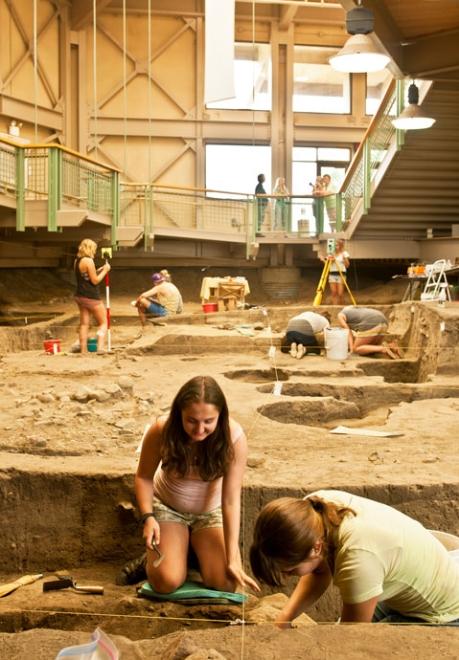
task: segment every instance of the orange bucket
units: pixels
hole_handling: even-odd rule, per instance
[[[44,340],[43,344],[45,352],[48,354],[56,354],[61,352],[61,343],[60,339],[50,339],[48,340]]]

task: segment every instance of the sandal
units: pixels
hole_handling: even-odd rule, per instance
[[[123,586],[136,584],[141,581],[147,579],[146,570],[146,552],[139,557],[126,563],[116,577],[115,582],[118,585]]]

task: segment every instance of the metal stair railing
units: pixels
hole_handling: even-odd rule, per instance
[[[404,146],[405,131],[396,129],[392,123],[392,119],[399,115],[403,109],[405,100],[405,81],[401,80],[397,81],[392,80],[388,87],[379,107],[370,124],[350,164],[339,192],[337,194],[337,231],[342,229],[346,230],[346,237],[350,238],[356,229],[362,216],[368,212],[371,206],[371,198],[379,185],[389,164],[396,153]],[[432,83],[425,80],[421,85],[421,95],[425,96]]]

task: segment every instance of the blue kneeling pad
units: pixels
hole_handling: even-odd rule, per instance
[[[144,597],[156,600],[165,601],[188,601],[205,599],[225,601],[241,604],[247,600],[247,596],[243,594],[230,592],[225,592],[207,588],[198,582],[186,581],[183,585],[173,592],[165,594],[156,592],[150,584],[146,581],[138,590],[138,596]]]

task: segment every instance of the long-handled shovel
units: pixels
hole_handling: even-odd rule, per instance
[[[14,581],[0,586],[0,597],[4,597],[17,589],[22,586],[30,584],[42,578],[44,574],[37,574],[33,575],[26,575],[21,577]]]

